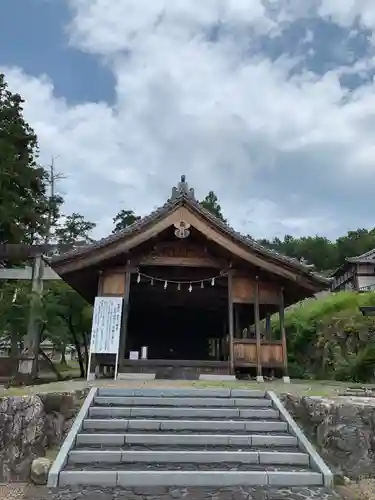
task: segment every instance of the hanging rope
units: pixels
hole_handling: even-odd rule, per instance
[[[228,271],[221,271],[220,274],[210,277],[201,279],[193,280],[176,280],[161,278],[149,275],[138,271],[137,278],[137,283],[141,283],[141,278],[144,278],[150,281],[153,286],[154,282],[160,282],[164,283],[164,289],[166,290],[169,284],[176,284],[179,291],[181,289],[181,285],[188,284],[189,286],[189,292],[193,291],[192,290],[192,285],[196,284],[200,284],[200,288],[204,288],[204,283],[207,282],[211,284],[211,286],[215,286],[215,280],[228,275]]]

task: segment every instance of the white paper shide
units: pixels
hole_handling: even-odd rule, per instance
[[[93,315],[91,339],[90,350],[90,354],[94,353],[99,354],[118,354],[120,337],[121,323],[122,307],[123,299],[120,297],[96,297],[95,299]]]

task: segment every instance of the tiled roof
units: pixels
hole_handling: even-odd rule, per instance
[[[296,259],[285,256],[275,251],[265,247],[249,237],[244,236],[203,208],[200,203],[184,192],[169,200],[162,206],[143,218],[124,229],[107,237],[86,246],[77,248],[73,250],[52,258],[52,265],[60,263],[88,253],[94,250],[102,248],[123,238],[131,235],[141,230],[148,224],[156,221],[161,218],[176,207],[182,204],[190,206],[222,231],[255,252],[296,269],[328,286],[331,280],[311,270],[311,266],[305,264]]]
[[[372,249],[367,252],[358,256],[345,259],[349,262],[354,262],[361,263],[361,262],[365,263],[369,261],[373,261],[375,258],[375,249]]]

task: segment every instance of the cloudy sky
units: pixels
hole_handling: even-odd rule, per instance
[[[2,0],[0,23],[0,71],[4,72],[11,88],[25,97],[25,116],[39,136],[41,159],[46,165],[56,156],[57,169],[67,177],[58,185],[66,200],[65,213],[77,211],[98,224],[95,236],[104,236],[112,230],[112,218],[122,208],[133,209],[142,216],[164,202],[183,172],[200,199],[212,188],[219,196],[225,215],[236,229],[257,237],[320,234],[334,238],[350,229],[375,226],[375,90],[374,85],[375,51],[375,0]]]

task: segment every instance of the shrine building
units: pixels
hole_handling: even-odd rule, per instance
[[[92,304],[96,297],[121,297],[123,301],[118,358],[119,378],[142,372],[142,377],[165,377],[204,378],[223,376],[254,376],[260,382],[263,376],[283,377],[288,382],[287,341],[284,323],[284,311],[286,307],[329,287],[330,280],[313,272],[309,266],[265,248],[249,238],[243,236],[201,207],[183,176],[177,187],[173,188],[171,197],[162,207],[123,230],[91,244],[65,253],[52,259],[52,268],[68,284]],[[96,354],[91,365],[91,374],[100,372],[103,366],[114,367],[117,358],[112,354]],[[270,316],[279,312],[280,327],[277,334],[272,328]]]

